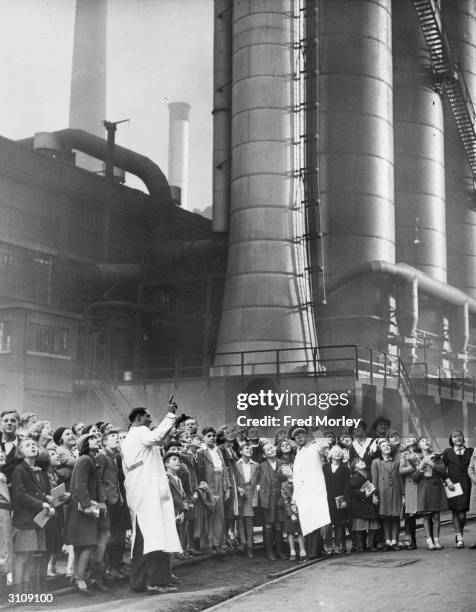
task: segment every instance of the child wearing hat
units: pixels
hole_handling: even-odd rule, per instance
[[[181,457],[179,451],[172,449],[167,452],[164,458],[164,463],[169,483],[170,490],[173,501],[178,534],[183,548],[185,544],[185,533],[183,528],[185,519],[185,512],[187,508],[186,495],[181,479],[178,475],[182,467]]]
[[[299,521],[298,510],[293,498],[294,491],[293,478],[293,471],[292,466],[288,464],[281,465],[281,472],[286,479],[281,485],[281,500],[284,511],[284,529],[287,534],[289,549],[290,550],[289,561],[296,561],[296,551],[295,542],[297,538],[299,549],[299,559],[298,563],[304,563],[307,559],[306,549],[304,539]]]

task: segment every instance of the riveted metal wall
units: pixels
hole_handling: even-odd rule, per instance
[[[412,2],[405,0],[394,0],[392,5],[393,13],[394,93],[396,244],[396,259],[414,266],[441,281],[447,281],[446,243],[444,141],[443,109],[441,96],[432,88],[432,71],[428,49]]]
[[[296,270],[293,225],[292,129],[293,121],[293,0],[234,0],[233,8],[232,158],[228,257],[223,309],[216,352],[243,351],[304,346],[308,341],[306,335]]]
[[[319,5],[319,22],[320,186],[323,214],[326,280],[330,285],[352,268],[373,260],[395,262],[395,233],[393,145],[393,99],[391,0],[322,0]],[[353,337],[384,348],[387,335],[388,305],[384,278],[365,283],[351,283],[345,295],[339,294],[329,301],[329,305],[320,309],[318,334],[322,342],[333,343]]]
[[[476,212],[472,209],[475,204],[474,188],[472,175],[455,122],[447,104],[445,110],[446,183],[448,251],[448,281],[454,285],[476,298]],[[456,55],[469,89],[473,104],[476,102],[476,3],[472,0],[446,0],[443,4],[443,15],[451,45]]]

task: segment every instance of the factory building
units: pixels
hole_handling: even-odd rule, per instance
[[[213,202],[213,222],[179,207],[180,191],[187,194],[188,104],[172,105],[170,134],[178,139],[169,168],[170,187],[160,169],[150,160],[75,128],[17,143],[1,139],[2,275],[1,372],[3,397],[23,410],[45,411],[52,418],[66,409],[84,419],[123,417],[132,404],[162,405],[173,391],[184,410],[216,424],[236,419],[236,394],[267,390],[300,394],[287,413],[305,416],[310,411],[302,404],[310,394],[345,394],[351,401],[322,409],[329,417],[360,416],[369,421],[383,412],[398,430],[422,432],[441,444],[450,427],[459,426],[471,438],[476,424],[476,142],[474,101],[476,97],[476,8],[472,0],[215,0]],[[74,151],[106,162],[105,178],[74,165]],[[149,196],[116,181],[113,167],[138,175],[148,187]],[[246,413],[258,417],[266,411],[258,405]]]

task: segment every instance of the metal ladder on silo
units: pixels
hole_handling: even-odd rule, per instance
[[[414,4],[418,17],[430,54],[435,80],[435,89],[440,93],[445,89],[472,172],[474,186],[476,191],[476,112],[463,74],[453,53],[442,24],[441,11],[434,0],[414,0]]]
[[[304,243],[307,260],[305,270],[309,283],[310,290],[309,301],[302,306],[313,313],[316,304],[326,304],[326,292],[324,262],[324,253],[321,224],[321,202],[319,188],[318,113],[317,3],[313,0],[295,0],[294,5],[295,33],[294,48],[296,63],[295,70],[296,96],[293,110],[297,116],[298,130],[296,142],[298,152],[295,175],[300,181],[302,191],[299,204],[304,221],[304,233],[295,239]]]

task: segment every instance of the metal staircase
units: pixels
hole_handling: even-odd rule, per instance
[[[128,415],[132,407],[128,400],[119,389],[103,367],[96,363],[95,371],[90,382],[91,388],[105,408],[110,411],[114,419],[114,425],[120,425],[125,426],[128,422]]]
[[[438,442],[431,427],[422,414],[415,399],[415,394],[412,381],[403,363],[399,358],[399,371],[400,387],[406,400],[408,403],[408,413],[410,422],[413,426],[413,430],[421,437],[424,437],[430,440],[434,449],[438,449]]]
[[[475,128],[476,114],[464,76],[453,53],[442,24],[441,12],[435,0],[414,0],[414,4],[418,17],[430,54],[434,75],[435,89],[440,93],[445,90],[459,131],[473,176],[474,185],[476,191],[476,132]]]

